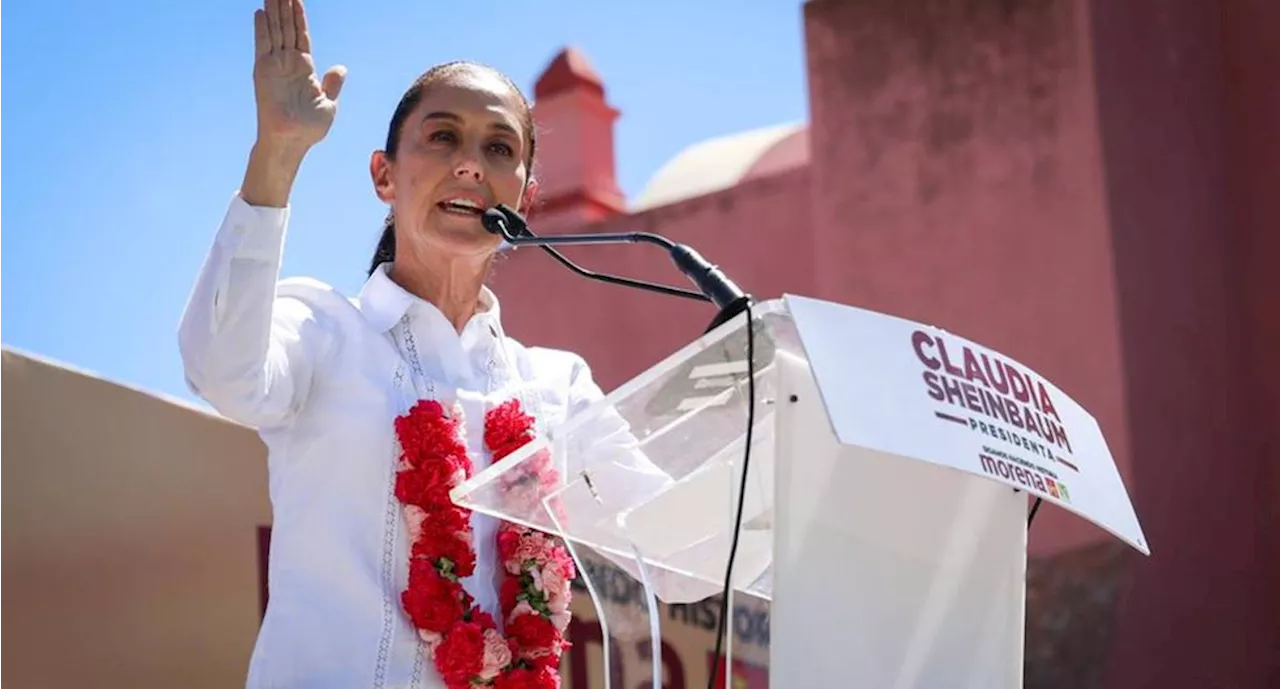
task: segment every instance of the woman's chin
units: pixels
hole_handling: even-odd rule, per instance
[[[486,231],[478,218],[447,217],[438,219],[430,233],[432,243],[444,250],[469,255],[495,251],[501,242],[501,238]]]

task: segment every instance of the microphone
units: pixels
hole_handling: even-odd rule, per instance
[[[765,324],[752,321],[751,309],[752,300],[720,270],[691,248],[651,233],[580,234],[539,237],[530,231],[524,218],[505,205],[500,204],[482,214],[482,224],[489,233],[503,237],[511,246],[532,245],[540,246],[576,272],[607,281],[676,294],[694,294],[715,304],[720,310],[706,330],[708,333],[744,311],[747,315],[747,326],[741,335],[745,335],[747,422],[737,512],[722,593],[723,600],[727,600],[731,589],[733,568],[743,522],[743,511],[748,483],[747,478],[755,423],[757,358],[756,335],[758,327],[766,343],[765,356],[771,360],[775,352]],[[590,274],[575,266],[553,249],[552,245],[612,244],[613,243],[649,243],[664,247],[681,272],[697,286],[698,293],[628,279]],[[658,419],[682,413],[685,399],[697,398],[696,406],[706,404],[707,390],[698,388],[706,379],[695,379],[692,369],[687,374],[671,376],[648,401],[645,411]],[[738,338],[732,336],[699,353],[695,359],[705,359],[710,363],[727,362],[738,363]],[[716,647],[713,657],[719,657],[728,615],[721,615],[716,638]],[[711,382],[727,388],[739,388],[737,377],[731,373],[727,385],[723,381]],[[717,673],[714,667],[707,686],[714,687]],[[685,367],[690,368],[693,362],[686,362]]]
[[[693,298],[714,303],[720,311],[706,330],[712,330],[745,310],[752,300],[717,267],[709,262],[691,247],[673,242],[657,234],[638,232],[540,236],[534,235],[521,215],[503,203],[482,213],[482,224],[489,233],[501,236],[511,246],[532,245],[541,247],[575,272],[586,277],[672,295]],[[698,288],[697,292],[631,279],[592,273],[575,265],[554,249],[552,245],[614,244],[617,243],[651,243],[665,248],[678,269]]]

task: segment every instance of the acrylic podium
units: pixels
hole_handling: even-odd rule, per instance
[[[839,304],[791,296],[754,305],[750,332],[745,314],[718,327],[454,490],[454,500],[465,507],[563,536],[574,555],[602,625],[607,668],[610,639],[660,639],[665,620],[655,604],[699,601],[720,594],[740,512],[730,596],[765,598],[770,603],[769,686],[774,688],[845,687],[1005,688],[1022,686],[1028,503],[1037,497],[1089,520],[1146,555],[1149,550],[1114,462],[1095,419],[1056,386],[1010,357],[930,326]],[[634,578],[648,605],[620,606],[598,594],[620,570]],[[664,686],[658,653],[641,678],[632,675],[612,687]],[[554,467],[558,480],[533,480],[534,467]],[[732,632],[722,651],[733,657]],[[592,566],[593,559],[610,561],[614,568]]]

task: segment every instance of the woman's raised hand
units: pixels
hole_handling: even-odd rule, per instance
[[[324,138],[332,125],[337,109],[337,99],[347,71],[341,65],[330,68],[320,80],[317,76],[311,52],[311,43],[305,11],[301,0],[265,0],[263,9],[257,10],[254,15],[256,56],[254,66],[254,77],[259,144],[274,149],[290,149],[302,153]]]

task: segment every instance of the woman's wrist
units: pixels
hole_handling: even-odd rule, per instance
[[[291,190],[302,161],[310,147],[303,145],[260,139],[254,145],[251,151],[244,179],[240,191],[241,198],[249,205],[282,208],[287,206]]]

